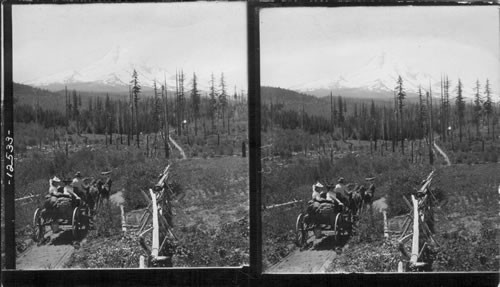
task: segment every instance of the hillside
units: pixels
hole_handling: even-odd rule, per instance
[[[306,113],[310,115],[317,115],[329,118],[330,116],[330,105],[331,105],[329,93],[323,97],[319,97],[309,94],[281,88],[271,87],[261,87],[261,105],[279,104],[283,104],[285,110],[289,110],[302,111],[302,107]],[[354,104],[361,105],[362,103],[367,104],[373,100],[376,106],[385,106],[389,107],[393,105],[393,97],[380,98],[374,97],[375,98],[365,97],[366,94],[361,94],[355,93],[355,90],[352,90],[347,94],[333,93],[333,105],[337,106],[337,97],[340,96],[346,101],[347,109],[352,111]],[[408,102],[413,102],[416,98],[408,97]]]
[[[27,105],[34,106],[38,103],[43,110],[53,110],[64,111],[64,85],[59,86],[57,91],[51,91],[47,89],[35,87],[23,84],[15,83],[13,91],[15,105]],[[90,98],[99,97],[103,98],[109,95],[110,100],[120,100],[124,101],[128,100],[128,91],[117,90],[105,92],[98,87],[95,87],[95,92],[84,91],[80,90],[81,86],[68,86],[68,96],[75,90],[81,97],[83,106],[86,107],[87,100]],[[141,96],[146,97],[153,97],[153,90],[145,88],[141,92]],[[168,97],[171,98],[174,92],[168,91]],[[90,88],[86,87],[87,91]]]
[[[43,110],[53,110],[64,111],[64,98],[65,94],[64,90],[64,86],[62,86],[62,90],[56,91],[49,91],[49,90],[13,82],[13,89],[14,105],[30,105],[34,106],[38,103]],[[128,92],[124,93],[110,92],[106,93],[104,92],[81,92],[77,90],[77,92],[81,97],[84,105],[87,102],[88,98],[95,97],[105,97],[107,93],[111,100],[116,100],[120,99],[123,100],[128,99]],[[68,95],[71,95],[71,92],[77,88],[73,87],[68,87]],[[145,95],[150,96],[147,93]]]

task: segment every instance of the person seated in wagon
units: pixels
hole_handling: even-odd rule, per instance
[[[58,177],[54,176],[53,178],[49,180],[49,191],[44,204],[46,211],[45,217],[50,218],[54,217],[57,212],[58,208],[63,205],[68,205],[64,202],[70,202],[73,200],[80,200],[80,197],[73,192],[70,188],[65,188],[64,184]]]
[[[84,179],[83,179],[81,174],[79,170],[78,172],[76,172],[73,179],[71,183],[71,185],[73,188],[74,193],[76,193],[79,197],[86,198],[87,198],[87,195],[90,185],[85,184]]]
[[[342,177],[340,177],[337,182],[337,184],[331,194],[331,197],[335,198],[336,201],[340,204],[349,206],[349,202],[350,192],[346,186],[345,183],[345,179]]]

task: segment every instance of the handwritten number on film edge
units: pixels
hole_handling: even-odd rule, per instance
[[[8,134],[5,139],[6,143],[6,171],[7,170],[6,174],[8,178],[7,179],[7,183],[9,184],[12,182],[9,180],[13,177],[14,167],[14,158],[13,153],[14,149],[13,144],[14,139],[10,136],[11,132],[12,131],[8,130],[7,133]],[[7,163],[11,162],[8,165]]]

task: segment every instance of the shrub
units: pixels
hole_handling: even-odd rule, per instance
[[[355,236],[353,236],[353,242],[360,243],[364,242],[368,243],[373,242],[379,240],[383,238],[383,217],[382,213],[370,209],[365,211],[360,218],[356,225],[355,232]]]
[[[402,199],[403,196],[408,199],[410,198],[410,194],[419,189],[421,185],[423,178],[424,180],[431,170],[413,167],[406,170],[401,170],[393,175],[389,182],[387,190],[387,202],[389,206],[388,214],[390,217],[399,215],[404,214],[408,212],[408,208]]]

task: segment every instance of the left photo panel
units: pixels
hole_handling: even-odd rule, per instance
[[[15,170],[15,229],[16,269],[29,270],[104,268],[209,267],[243,266],[249,264],[249,192],[246,3],[198,3],[101,4],[71,5],[12,5],[12,58]]]

